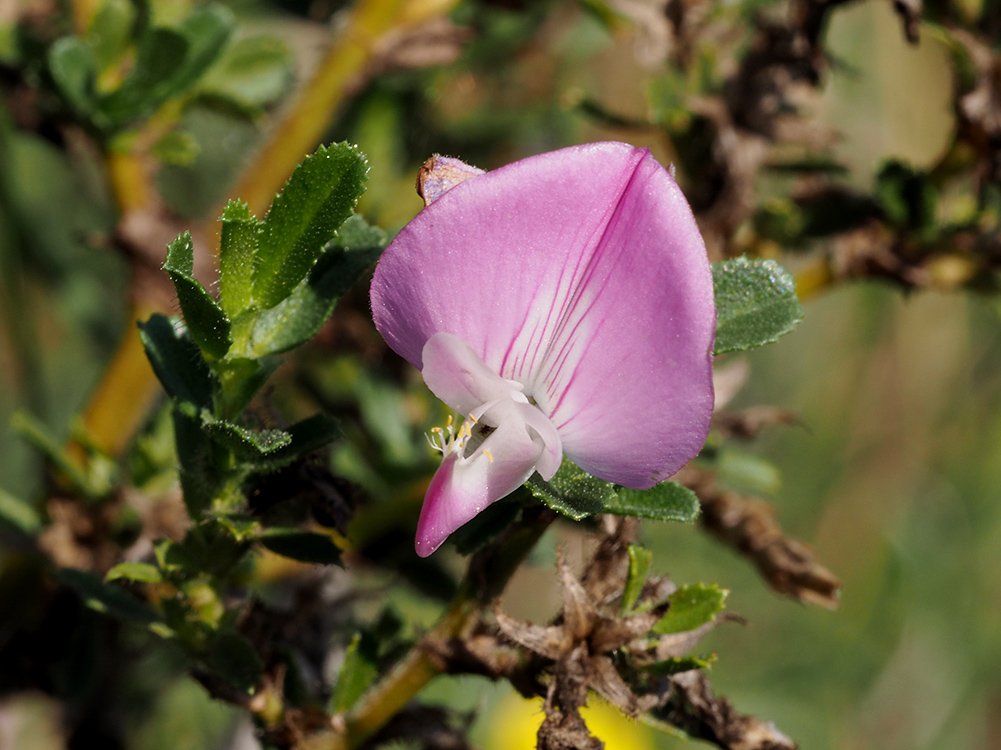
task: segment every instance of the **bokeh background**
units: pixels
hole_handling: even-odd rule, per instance
[[[718,654],[711,680],[739,709],[772,720],[807,750],[983,750],[1001,746],[1001,332],[997,294],[953,288],[903,289],[887,281],[835,279],[807,291],[803,324],[772,347],[744,355],[750,374],[734,405],[769,404],[796,412],[796,424],[770,427],[746,448],[754,490],[772,500],[785,531],[806,542],[845,585],[835,611],[792,602],[770,591],[748,563],[695,528],[647,523],[641,536],[655,551],[654,568],[680,582],[715,581],[730,590],[729,607],[748,622],[721,626],[701,646]],[[420,56],[366,71],[332,119],[324,140],[354,140],[372,161],[371,182],[360,211],[389,231],[404,224],[421,206],[412,189],[416,167],[432,152],[450,153],[487,168],[533,153],[580,141],[613,138],[649,146],[665,164],[677,160],[683,144],[668,137],[656,114],[663,106],[674,42],[657,2],[461,2]],[[0,239],[0,426],[0,489],[10,501],[41,504],[54,489],[38,450],[7,426],[18,412],[30,412],[62,442],[87,404],[123,337],[134,332],[132,261],[109,240],[120,210],[85,137],[62,138],[13,120],[16,63],[6,63]],[[897,159],[918,171],[936,167],[956,138],[955,73],[944,33],[933,23],[922,24],[919,44],[908,43],[889,1],[863,0],[834,9],[822,37],[829,62],[817,86],[800,103],[808,151],[843,166],[834,179],[846,188],[870,193],[886,160]],[[274,33],[288,48],[292,71],[260,113],[248,119],[204,100],[186,108],[181,122],[199,145],[195,157],[169,160],[157,170],[156,188],[180,222],[200,220],[227,193],[233,178],[303,81],[335,29],[341,3],[232,1],[244,34]],[[255,747],[251,731],[232,709],[207,700],[201,687],[137,637],[133,678],[140,706],[122,708],[128,748]],[[428,698],[478,712],[473,741],[495,750],[529,747],[539,707],[513,698],[510,690],[471,678],[440,678],[427,691]],[[7,684],[0,698],[0,748],[55,749],[66,744],[64,689],[20,691]],[[704,69],[688,79],[721,77],[743,52],[747,13],[788,13],[784,2],[691,3],[716,22],[706,28]],[[504,606],[542,619],[558,605],[551,567],[556,543],[582,544],[573,531],[562,529],[548,535],[532,565],[515,581]],[[364,325],[363,289],[316,343],[283,370],[276,395],[303,370],[314,373],[343,360],[344,327]],[[10,584],[23,551],[0,535],[0,647],[34,597]],[[595,719],[609,748],[685,748],[693,743],[655,733],[635,722]],[[726,246],[762,248],[796,272],[808,271],[824,243],[793,247],[742,239]],[[431,622],[438,608],[414,592],[399,595],[398,609],[418,628]],[[29,5],[36,16],[60,11],[46,3],[0,3],[2,39]],[[760,202],[783,197],[788,181],[763,178],[755,185]],[[961,206],[974,201],[972,188],[940,199]],[[973,2],[961,6],[969,18],[990,11]],[[164,18],[179,9],[161,2]]]

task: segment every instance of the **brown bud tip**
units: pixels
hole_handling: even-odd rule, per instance
[[[446,192],[467,179],[482,174],[484,170],[469,165],[456,158],[443,156],[436,154],[424,162],[418,171],[416,186],[417,193],[424,201],[426,207]]]

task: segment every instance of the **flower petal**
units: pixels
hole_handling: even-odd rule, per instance
[[[520,394],[521,388],[492,372],[460,338],[448,333],[437,333],[427,340],[422,352],[423,367],[422,376],[429,389],[442,401],[465,416],[470,415],[482,405],[503,398],[510,398],[513,391]]]
[[[673,474],[697,453],[707,436],[713,404],[712,351],[715,329],[715,312],[711,272],[704,245],[691,211],[674,179],[648,154],[634,170],[577,285],[538,372],[538,380],[525,386],[558,428],[567,456],[587,471],[609,481],[632,487],[649,487]]]
[[[491,504],[509,494],[523,484],[534,471],[544,447],[532,437],[523,421],[514,412],[521,405],[510,401],[503,405],[507,412],[494,419],[499,426],[488,435],[472,456],[460,457],[458,453],[449,453],[438,468],[427,490],[418,523],[415,544],[416,553],[423,558],[432,554],[448,536]]]
[[[440,195],[406,226],[383,253],[372,280],[371,301],[375,326],[394,350],[421,370],[423,346],[434,333],[449,332],[463,340],[490,369],[504,378],[525,382],[532,379],[577,285],[614,214],[619,198],[646,152],[622,143],[595,143],[538,155],[466,180]]]

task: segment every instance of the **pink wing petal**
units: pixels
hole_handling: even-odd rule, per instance
[[[512,391],[517,390],[514,384],[505,380],[488,368],[466,344],[457,337],[448,333],[437,333],[429,338],[422,351],[423,366],[422,375],[427,386],[438,398],[464,416],[468,416],[483,404],[503,398],[509,398]]]
[[[529,433],[524,422],[517,414],[502,415],[497,421],[498,425],[471,457],[461,458],[458,453],[450,453],[444,459],[435,474],[427,490],[418,523],[415,542],[417,555],[425,557],[433,553],[448,536],[491,504],[511,493],[526,481],[533,472],[544,446]],[[511,410],[526,406],[508,401],[504,407]]]

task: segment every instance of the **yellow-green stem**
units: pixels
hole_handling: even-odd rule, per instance
[[[346,716],[343,737],[332,733],[323,735],[328,740],[322,745],[308,744],[304,746],[310,750],[353,750],[380,729],[410,701],[440,671],[426,644],[447,641],[460,635],[479,615],[483,606],[499,596],[514,573],[556,516],[540,506],[526,511],[526,518],[507,532],[501,539],[473,557],[461,587],[452,603],[433,628],[386,677],[365,695]]]
[[[253,212],[260,214],[266,209],[293,169],[322,138],[342,102],[360,81],[366,66],[376,50],[376,42],[389,31],[411,26],[445,12],[457,4],[457,0],[358,0],[334,38],[327,53],[296,103],[294,109],[273,132],[250,168],[246,170],[231,194],[247,202]]]

